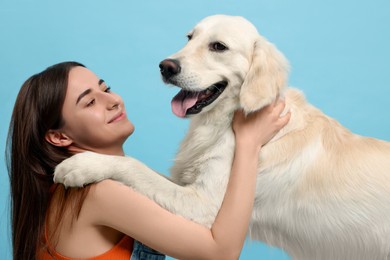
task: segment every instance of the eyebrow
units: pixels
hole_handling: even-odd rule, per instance
[[[76,101],[76,106],[82,98],[90,93],[91,93],[92,89],[90,88],[86,90],[81,93],[78,97]],[[102,79],[100,79],[98,83],[99,86],[103,84],[105,81]]]

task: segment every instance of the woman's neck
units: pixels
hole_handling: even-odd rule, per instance
[[[125,154],[122,146],[118,147],[102,148],[83,148],[76,146],[72,145],[68,147],[68,149],[69,151],[74,154],[79,153],[86,152],[88,151],[103,154],[111,155],[124,156]]]

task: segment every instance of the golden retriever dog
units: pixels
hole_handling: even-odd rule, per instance
[[[294,259],[371,259],[390,259],[390,143],[354,134],[307,102],[299,90],[287,87],[288,63],[276,47],[259,34],[254,26],[244,18],[221,15],[214,15],[201,20],[188,35],[188,42],[180,51],[161,62],[160,67],[163,80],[180,88],[179,94],[172,99],[172,110],[177,116],[190,118],[190,127],[179,149],[169,178],[160,175],[134,158],[101,155],[89,152],[76,155],[66,160],[57,167],[54,181],[63,183],[67,186],[78,186],[108,178],[120,181],[152,199],[168,210],[209,227],[213,222],[223,199],[231,168],[234,148],[234,135],[231,128],[232,117],[235,110],[241,108],[248,113],[258,110],[282,96],[286,102],[286,109],[292,112],[291,120],[274,138],[262,148],[259,160],[256,197],[249,233],[251,238],[283,249]]]

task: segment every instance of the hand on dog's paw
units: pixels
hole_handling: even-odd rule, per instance
[[[101,155],[96,153],[90,152],[83,152],[75,155],[67,159],[62,162],[55,168],[54,177],[54,183],[63,183],[67,187],[82,187],[87,184],[99,181],[105,178],[104,173],[108,165],[104,163],[104,159],[105,155]]]

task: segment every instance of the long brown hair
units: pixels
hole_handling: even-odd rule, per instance
[[[72,155],[65,148],[53,146],[45,140],[45,135],[49,129],[59,129],[64,123],[62,116],[62,111],[67,89],[69,72],[74,67],[83,65],[76,62],[64,62],[52,66],[41,72],[30,77],[22,86],[15,103],[8,134],[6,150],[6,157],[11,189],[11,209],[13,258],[17,260],[36,259],[45,228],[45,215],[48,208],[51,187],[53,183],[53,170],[62,161]],[[63,192],[63,201],[76,200],[80,208],[88,189],[81,189],[77,192]],[[60,207],[65,208],[64,204]]]

